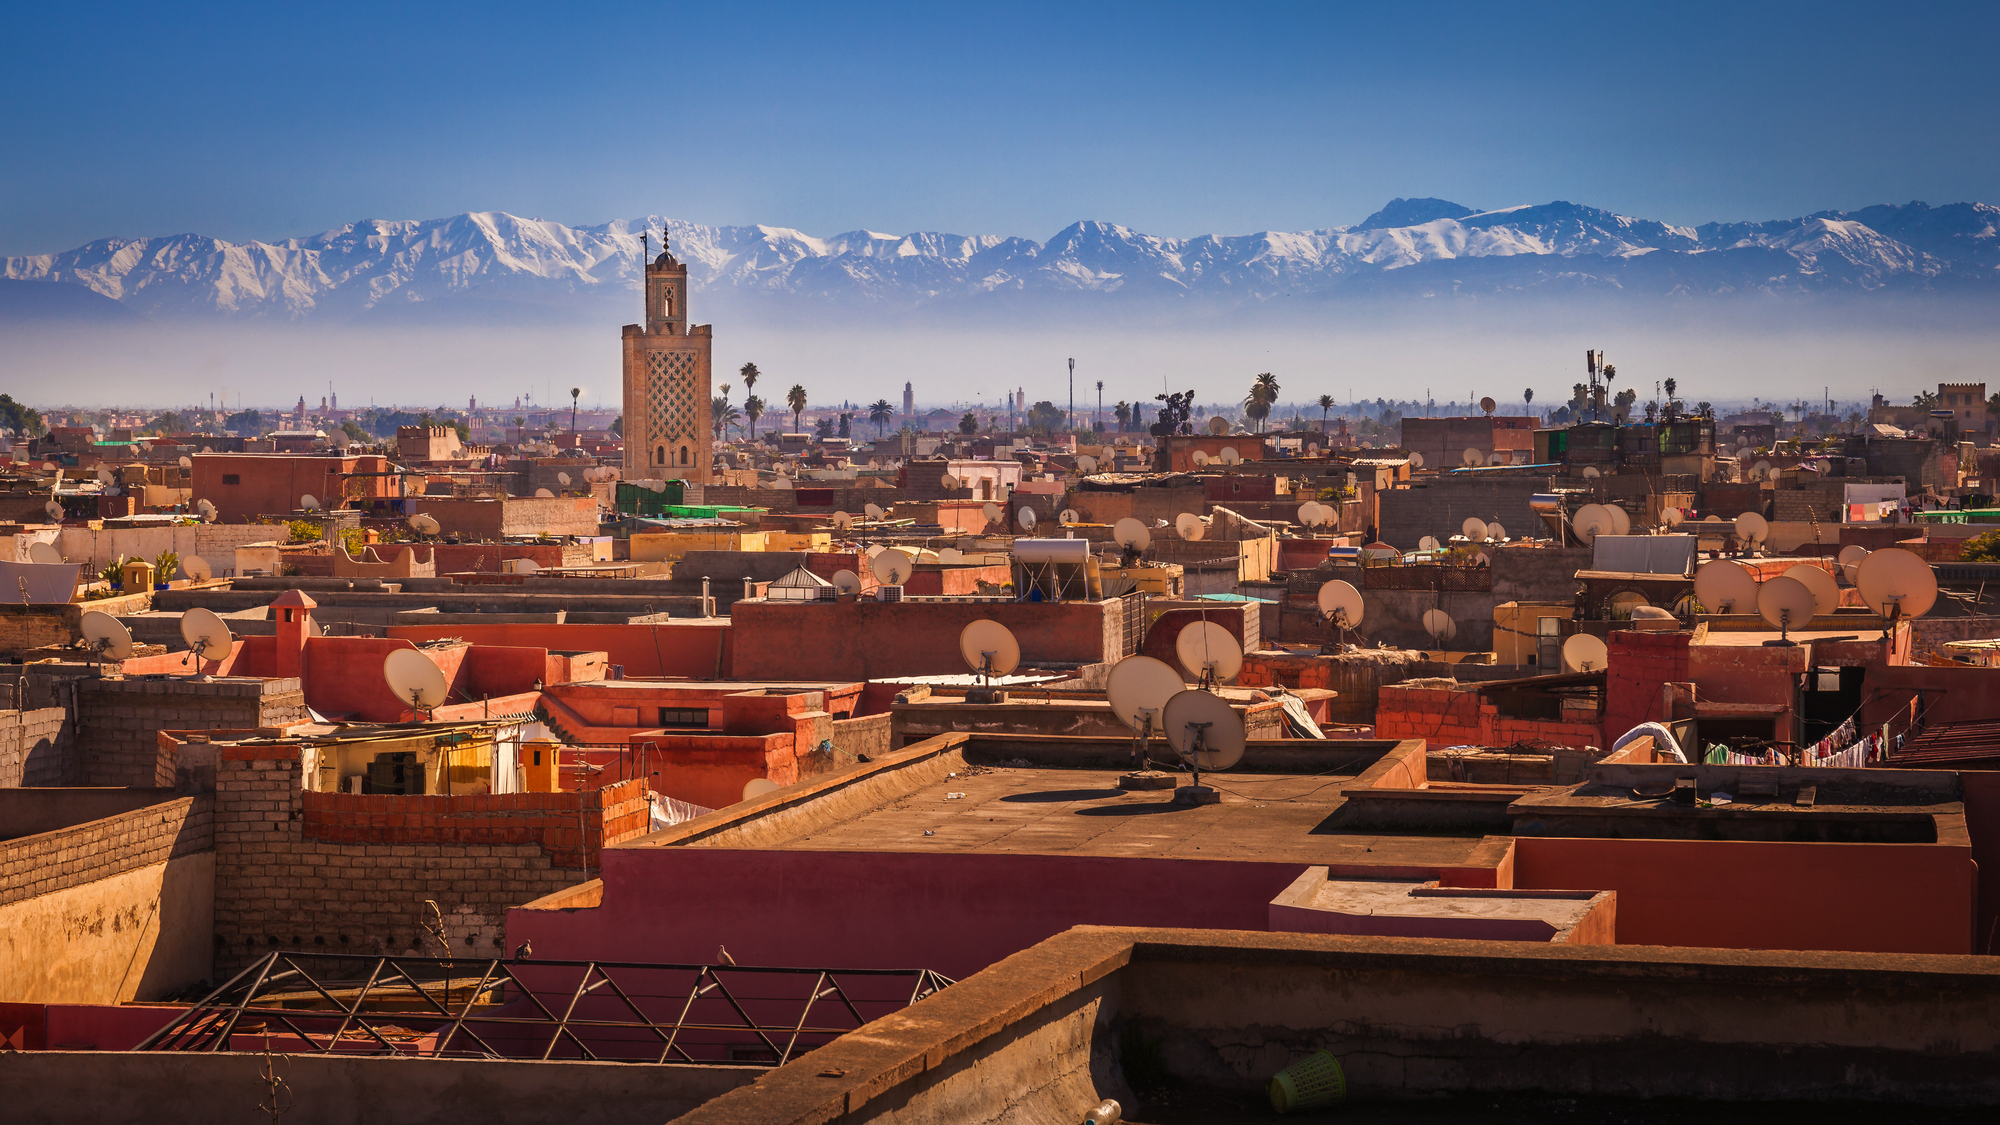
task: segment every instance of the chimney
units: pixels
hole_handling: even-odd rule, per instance
[[[276,635],[274,675],[281,678],[301,678],[302,688],[305,672],[304,650],[311,630],[311,613],[317,603],[298,589],[285,591],[271,603]]]

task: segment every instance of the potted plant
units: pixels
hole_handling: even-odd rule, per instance
[[[115,558],[103,569],[98,573],[98,577],[109,585],[113,590],[122,589],[122,572],[125,561],[125,557],[121,555]]]
[[[180,565],[180,556],[171,549],[166,549],[154,560],[155,590],[166,590],[170,588],[170,582]]]

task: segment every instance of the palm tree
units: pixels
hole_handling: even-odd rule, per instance
[[[807,392],[801,384],[794,384],[787,393],[786,400],[788,407],[794,412],[794,423],[793,432],[798,432],[799,426],[799,417],[808,404]]]
[[[894,406],[885,399],[879,399],[868,407],[870,419],[878,426],[878,437],[883,436],[885,425],[893,419],[895,412]]]
[[[718,440],[723,440],[728,427],[738,421],[739,415],[737,410],[725,396],[717,396],[712,399],[712,425],[714,433]]]
[[[762,375],[755,362],[745,362],[739,370],[747,396],[753,393],[755,384]]]
[[[1272,373],[1266,372],[1256,376],[1244,403],[1245,416],[1258,424],[1260,431],[1264,420],[1268,418],[1277,398],[1279,386]]]
[[[765,408],[765,404],[761,397],[754,395],[748,395],[744,403],[742,411],[749,424],[749,436],[751,441],[755,442],[755,427]]]
[[[1098,396],[1097,410],[1093,418],[1093,429],[1097,430],[1101,430],[1102,403],[1102,395],[1104,384],[1102,380],[1099,380],[1095,383]]]
[[[1125,432],[1128,428],[1132,419],[1132,408],[1130,403],[1126,401],[1119,401],[1114,408],[1114,415],[1117,419],[1120,431]],[[1996,393],[1996,397],[2000,397],[2000,393]]]
[[[1327,418],[1331,408],[1336,404],[1334,398],[1329,394],[1324,394],[1319,397],[1317,404],[1322,408],[1322,432],[1326,431]]]
[[[1532,388],[1528,388],[1524,390],[1524,405],[1531,406],[1534,396],[1534,392]],[[1668,392],[1671,397],[1671,384]]]

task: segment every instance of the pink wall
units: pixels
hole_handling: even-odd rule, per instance
[[[1966,771],[1961,773],[1967,825],[1974,859],[1978,865],[1978,913],[1975,926],[1974,952],[1990,955],[2000,954],[2000,771]]]
[[[660,625],[602,624],[540,624],[528,623],[409,626],[389,626],[389,637],[417,642],[457,636],[475,644],[532,647],[566,651],[603,651],[613,665],[621,665],[627,678],[678,677],[705,680],[732,676],[732,626],[729,618],[677,621]]]
[[[1011,628],[1020,644],[1023,660],[1097,663],[1105,660],[1105,603],[885,603],[862,601],[850,603],[737,602],[732,608],[735,636],[735,677],[744,680],[862,680],[888,676],[962,673],[968,670],[958,648],[958,635],[969,622],[987,617]]]

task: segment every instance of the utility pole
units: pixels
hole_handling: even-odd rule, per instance
[[[1075,427],[1074,408],[1074,368],[1075,362],[1073,356],[1068,359],[1069,375],[1069,391],[1068,424],[1073,431]]]

